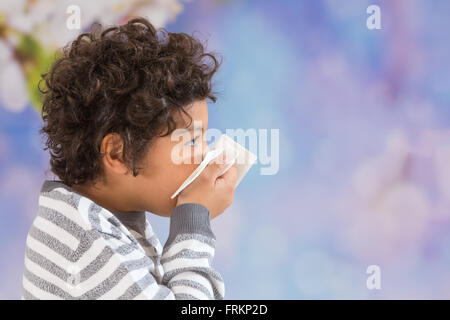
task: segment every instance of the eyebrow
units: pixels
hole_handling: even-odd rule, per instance
[[[191,125],[191,126],[186,129],[191,132],[194,131],[203,131],[203,127],[197,127],[193,128],[195,127]]]

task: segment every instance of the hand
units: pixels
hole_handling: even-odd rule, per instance
[[[177,206],[184,203],[196,203],[204,205],[210,211],[210,219],[212,219],[224,212],[233,202],[235,188],[237,180],[237,169],[234,165],[223,175],[218,177],[221,172],[227,167],[225,156],[219,157],[210,163],[208,165],[194,181],[190,184],[178,195],[177,202]]]

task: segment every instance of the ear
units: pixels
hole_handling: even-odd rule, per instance
[[[105,170],[110,170],[118,174],[127,174],[129,168],[124,164],[122,154],[123,156],[123,140],[119,134],[115,133],[108,133],[103,139],[101,145],[100,151],[103,157],[102,159]]]

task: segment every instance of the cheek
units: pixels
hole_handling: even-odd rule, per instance
[[[167,165],[164,169],[168,178],[171,182],[174,192],[181,185],[198,166],[209,149],[207,144],[205,140],[200,147],[192,147],[190,152],[184,154],[191,155],[187,157],[185,156],[182,158],[185,160],[184,163],[175,163],[169,159],[167,161]]]
[[[184,181],[195,169],[198,165],[186,164],[181,164],[177,165],[170,162],[171,163],[161,169],[160,174],[159,192],[160,192],[158,201],[160,204],[161,211],[165,216],[169,216],[171,212],[176,206],[177,198],[170,199],[171,195],[175,192]]]
[[[171,189],[172,189],[174,193],[178,188],[189,176],[196,168],[199,164],[171,164],[167,171],[167,179],[170,180],[171,185]]]
[[[158,189],[158,193],[162,196],[164,195],[170,197],[179,187],[190,174],[194,171],[198,164],[183,164],[185,163],[178,164],[174,163],[168,158],[166,162],[160,163],[152,168],[153,173],[151,179],[153,185]]]
[[[195,169],[195,165],[191,165],[183,164],[177,165],[169,161],[166,165],[162,163],[157,166],[152,166],[152,175],[146,177],[140,185],[140,196],[142,203],[144,203],[147,211],[154,213],[161,216],[169,216],[176,205],[177,198],[173,199],[170,199],[171,195],[177,190],[182,183],[191,173]]]
[[[209,150],[205,140],[200,148],[196,148],[192,147],[190,153],[183,153],[190,155],[188,158],[183,158],[185,163],[177,163],[172,160],[171,149],[167,148],[164,150],[158,150],[158,156],[150,160],[150,164],[148,172],[150,173],[152,182],[157,186],[159,195],[161,196],[165,195],[170,197],[189,176],[198,166],[205,155]]]

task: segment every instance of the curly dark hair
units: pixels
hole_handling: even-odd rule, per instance
[[[195,101],[206,99],[216,102],[216,97],[212,90],[211,79],[221,64],[214,53],[205,52],[205,46],[197,39],[185,33],[172,33],[163,28],[156,29],[147,19],[138,17],[129,21],[125,25],[109,27],[104,30],[100,24],[93,24],[89,32],[80,34],[77,39],[65,46],[48,73],[42,75],[41,81],[45,81],[45,88],[39,90],[45,95],[41,114],[44,124],[39,132],[47,137],[44,150],[50,150],[50,170],[69,186],[95,180],[103,174],[100,149],[103,138],[109,133],[118,133],[123,141],[122,159],[136,177],[139,172],[141,162],[148,150],[153,138],[170,134],[176,127],[174,112],[183,112],[192,120],[184,109]]]

